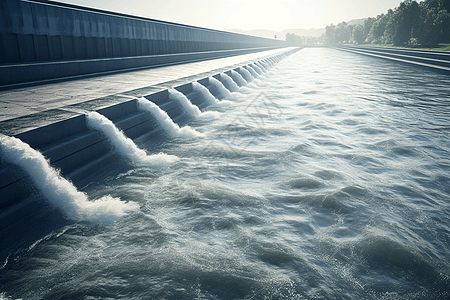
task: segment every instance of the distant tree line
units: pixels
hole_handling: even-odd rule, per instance
[[[389,9],[387,13],[379,15],[375,18],[369,18],[365,20],[364,25],[349,25],[345,22],[340,23],[336,26],[332,24],[326,27],[326,31],[323,36],[326,44],[354,43],[393,44],[397,46],[414,45],[433,45],[442,42],[450,42],[450,0],[426,0],[419,3],[413,0],[405,0],[395,10]]]

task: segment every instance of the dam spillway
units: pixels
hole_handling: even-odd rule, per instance
[[[360,55],[362,51],[339,51],[327,48],[280,48],[283,42],[264,41],[259,47],[222,43],[207,33],[213,41],[186,43],[171,39],[169,27],[179,25],[163,23],[160,31],[170,39],[146,39],[151,51],[174,51],[170,53],[134,54],[130,57],[81,58],[58,61],[35,61],[29,65],[43,69],[60,64],[81,69],[88,63],[139,61],[155,68],[123,73],[130,65],[86,79],[86,73],[65,77],[63,82],[39,85],[60,80],[27,78],[2,86],[0,119],[0,299],[9,299],[446,299],[450,298],[450,216],[449,78],[434,68],[418,69],[416,64],[398,64],[387,55]],[[77,40],[82,54],[87,52],[86,46],[114,41],[114,50],[132,49],[142,41],[116,37],[80,37],[72,34],[24,33],[13,30],[0,35],[1,41],[10,41],[23,52],[26,45],[61,44]],[[24,0],[21,7],[53,7],[32,21],[37,25],[51,24],[54,13],[54,1]],[[198,61],[229,50],[237,55]],[[186,44],[193,48],[194,59],[179,52]],[[112,15],[124,29],[130,16]],[[81,16],[85,29],[96,23]],[[23,67],[29,63],[16,61],[10,66]],[[157,57],[176,60],[155,63]],[[16,2],[3,1],[1,8]],[[138,22],[160,23],[139,18]]]
[[[113,164],[120,154],[111,150],[111,141],[103,134],[89,125],[89,112],[97,112],[106,118],[128,137],[133,140],[148,140],[161,135],[161,125],[156,117],[141,108],[139,98],[148,100],[165,112],[173,124],[180,127],[193,118],[198,117],[201,110],[212,104],[210,97],[221,100],[225,96],[213,81],[220,82],[229,94],[239,88],[231,77],[257,61],[264,63],[268,67],[300,49],[297,48],[267,51],[257,54],[250,54],[232,58],[199,63],[198,70],[208,70],[208,71],[148,86],[139,82],[137,89],[129,90],[130,86],[114,94],[107,94],[103,97],[92,99],[84,101],[76,99],[64,104],[64,98],[60,101],[49,101],[55,105],[52,110],[46,105],[39,106],[33,101],[33,109],[43,110],[34,114],[27,110],[14,110],[14,115],[3,114],[0,124],[0,134],[17,137],[31,147],[41,152],[53,168],[58,169],[62,176],[77,185],[85,179],[94,172]],[[2,158],[0,165],[1,182],[0,187],[1,200],[0,231],[5,242],[16,234],[25,237],[21,242],[26,242],[26,230],[19,231],[29,222],[29,216],[35,214],[41,204],[32,200],[36,193],[36,188],[27,174]],[[58,99],[58,90],[63,86],[91,83],[97,79],[90,79],[77,82],[58,83],[44,87],[50,95],[55,90],[54,98]],[[19,101],[18,97],[26,97],[29,92],[42,87],[30,88],[2,92],[4,97],[12,96]],[[195,66],[187,64],[183,73],[183,66],[171,67],[166,71],[169,76],[173,76],[173,68],[177,68],[176,77],[186,74],[192,74],[192,70],[196,70]],[[171,97],[171,89],[180,94],[189,105],[199,113],[192,113],[177,100]],[[160,81],[160,70],[150,70],[137,73],[156,72],[156,82]],[[211,64],[227,66],[217,69],[209,70]],[[4,251],[18,245],[14,242],[10,241]],[[188,136],[194,133],[187,128],[181,128]],[[196,86],[210,91],[209,97]],[[227,65],[230,61],[239,62],[233,65]],[[105,82],[107,92],[111,92],[108,86]],[[109,79],[100,77],[101,82]],[[230,80],[235,86],[230,87]],[[89,88],[82,93],[89,92]],[[134,76],[131,72],[128,76]]]
[[[200,109],[200,117],[174,120],[159,110],[161,118],[170,122],[161,131],[133,139],[133,143],[148,156],[161,153],[175,156],[180,159],[161,169],[132,164],[106,140],[105,145],[113,155],[112,162],[73,183],[90,198],[74,208],[85,217],[78,221],[68,220],[31,186],[35,209],[24,219],[35,226],[28,231],[35,235],[31,243],[7,254],[0,267],[0,293],[3,297],[39,299],[118,298],[293,299],[379,299],[384,297],[442,299],[448,298],[450,266],[446,258],[450,252],[449,233],[449,155],[448,76],[408,65],[326,48],[305,48],[276,63],[269,57],[264,63],[269,70],[260,76],[253,59],[247,64],[217,70],[194,79],[201,84],[206,77],[225,96],[208,107],[183,79],[167,86],[163,90],[175,88]],[[251,82],[234,93],[227,89],[225,79],[233,80],[232,68]],[[104,107],[88,102],[72,111],[84,115],[90,107],[99,112]],[[151,107],[168,99],[161,90],[156,90]],[[125,91],[116,91],[130,98],[121,101],[148,101]],[[110,214],[102,215],[96,207],[110,208]],[[113,111],[104,112],[118,126]],[[257,76],[253,81],[243,69]],[[185,129],[193,135],[178,132]],[[17,242],[16,235],[8,240]],[[228,88],[236,88],[230,81]]]

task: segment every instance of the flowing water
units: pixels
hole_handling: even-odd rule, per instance
[[[140,207],[129,210],[112,224],[77,221],[54,231],[28,248],[13,253],[0,266],[0,298],[47,299],[450,299],[450,120],[449,77],[405,65],[330,49],[306,49],[289,56],[273,67],[268,63],[260,67],[268,70],[245,87],[245,92],[235,92],[207,109],[220,115],[215,119],[195,118],[187,125],[202,135],[194,135],[189,139],[167,134],[162,140],[139,141],[138,146],[149,156],[160,152],[179,158],[162,169],[126,162],[76,184],[91,200],[107,196]]]

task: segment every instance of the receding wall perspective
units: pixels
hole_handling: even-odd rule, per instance
[[[14,0],[0,2],[0,86],[5,86],[23,83],[121,70],[164,65],[244,54],[276,47],[284,46],[284,41],[256,37],[214,30],[115,13],[50,1],[28,0],[23,1]]]

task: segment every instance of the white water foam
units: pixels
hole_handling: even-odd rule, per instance
[[[255,79],[259,77],[259,75],[250,65],[247,65],[243,67],[248,70]]]
[[[229,90],[224,86],[222,82],[213,77],[209,77],[209,79],[210,83],[216,87],[219,90],[220,94],[226,98],[229,98],[231,95]]]
[[[257,78],[255,79],[250,83],[249,83],[248,87],[251,88],[255,89],[259,88],[264,84],[263,81]]]
[[[94,201],[90,201],[85,193],[78,191],[72,183],[60,175],[58,171],[52,167],[42,154],[17,138],[3,135],[0,135],[0,151],[4,160],[8,163],[16,165],[22,168],[31,178],[35,184],[42,192],[50,203],[64,212],[66,216],[71,219],[81,221],[81,220],[105,224],[113,222],[118,218],[123,216],[129,212],[138,210],[139,206],[133,202],[123,202],[118,198],[114,198],[108,195]]]
[[[254,63],[265,73],[268,71],[266,67],[259,61],[259,62]]]
[[[192,82],[193,89],[201,94],[206,100],[210,105],[217,104],[218,102],[218,101],[211,93],[206,87],[199,83],[194,81],[195,82]]]
[[[243,76],[234,70],[231,70],[231,73],[232,77],[241,87],[246,85],[249,83],[242,77]]]
[[[144,111],[150,112],[156,119],[158,123],[170,136],[174,136],[187,138],[191,138],[201,136],[201,134],[190,127],[186,126],[181,128],[169,117],[167,113],[154,103],[143,97],[137,99],[138,109]]]
[[[239,87],[233,79],[228,75],[224,73],[220,73],[221,78],[227,83],[225,84],[224,84],[227,88],[230,87],[230,91],[232,92],[236,92],[239,91]]]
[[[141,149],[129,138],[125,136],[123,132],[116,127],[113,122],[108,119],[104,116],[96,112],[89,112],[87,115],[87,124],[89,128],[102,132],[110,141],[115,149],[123,156],[128,158],[133,164],[140,166],[147,166],[155,168],[163,168],[179,159],[175,156],[162,153],[152,155],[148,155],[145,151]]]
[[[272,62],[268,59],[267,59],[263,60],[263,61],[266,67],[270,67],[269,68],[273,66],[273,62]]]
[[[174,89],[168,89],[169,97],[172,100],[178,101],[181,105],[186,114],[193,117],[198,117],[202,114],[198,107],[192,104],[186,96],[182,93]]]
[[[251,74],[246,68],[242,67],[240,67],[240,71],[241,71],[243,75],[242,75],[245,79],[246,81],[250,83],[250,82],[254,80],[254,78]]]
[[[261,75],[265,74],[264,73],[256,64],[252,64],[251,66],[255,71]]]
[[[269,57],[269,61],[273,64],[271,65],[275,65],[277,62],[277,60],[275,58],[271,57],[270,59]]]

